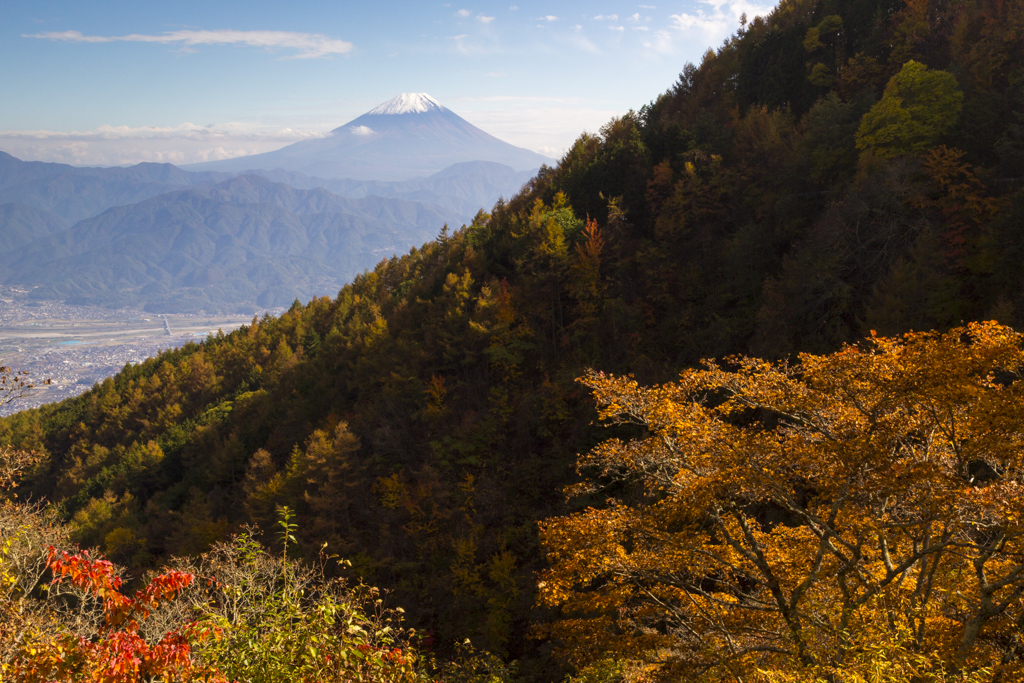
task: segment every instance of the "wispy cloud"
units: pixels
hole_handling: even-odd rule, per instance
[[[461,9],[455,12],[455,16],[462,18],[467,18],[473,13],[467,9]]]
[[[570,104],[577,105],[591,103],[589,99],[578,97],[531,96],[505,95],[485,95],[481,96],[464,96],[453,99],[456,101],[470,103],[525,103],[548,104]]]
[[[661,54],[672,54],[675,50],[672,32],[664,30],[660,30],[653,33],[650,41],[644,43],[644,47]]]
[[[702,0],[702,4],[712,7],[712,12],[706,14],[703,10],[699,10],[694,14],[683,13],[671,15],[671,20],[676,28],[684,30],[694,28],[709,32],[720,33],[728,33],[738,24],[740,16],[746,14],[749,18],[768,14],[772,9],[771,5],[757,5],[745,0]]]
[[[188,123],[168,127],[146,126],[138,127],[105,125],[89,131],[70,131],[30,130],[0,131],[0,148],[18,158],[86,165],[124,165],[146,161],[182,164],[241,156],[273,150],[294,142],[329,135],[328,128],[310,129],[278,128],[243,122],[204,126]]]
[[[478,15],[477,18],[481,23],[487,24],[493,22],[496,18],[494,16],[490,16]]]
[[[595,21],[601,21],[605,20],[612,21],[618,21],[618,14],[611,14],[609,15],[597,15],[592,19]]]
[[[628,107],[623,104],[572,97],[561,98],[553,97],[484,96],[457,99],[456,104],[458,113],[490,133],[511,143],[531,149],[554,158],[560,158],[583,130],[596,131],[613,117],[622,115]]]
[[[196,140],[240,139],[255,140],[271,139],[275,141],[284,140],[294,141],[325,136],[328,132],[285,128],[271,128],[245,123],[231,123],[202,126],[190,123],[169,127],[147,126],[136,127],[104,125],[90,131],[54,131],[46,130],[0,131],[0,140],[67,140],[91,142],[136,139],[165,139],[186,138]]]
[[[353,43],[318,34],[278,31],[198,30],[178,30],[157,35],[143,34],[132,34],[120,36],[107,36],[85,35],[78,31],[69,30],[62,32],[50,32],[34,34],[22,34],[22,37],[64,42],[95,43],[132,42],[167,44],[178,44],[185,48],[189,48],[201,45],[244,45],[269,49],[286,49],[298,51],[291,58],[301,59],[322,58],[337,54],[347,54],[353,50]]]
[[[301,140],[328,136],[339,122],[333,116],[311,120],[306,128],[291,128],[256,122],[236,122],[204,126],[188,123],[172,126],[103,126],[90,130],[64,132],[47,130],[0,131],[0,149],[22,159],[97,166],[129,165],[143,161],[182,164],[237,157],[270,151]],[[583,130],[597,130],[612,117],[624,113],[628,107],[625,103],[573,97],[495,95],[453,98],[450,104],[458,113],[501,139],[558,158]],[[348,135],[371,134],[369,130],[349,127]],[[360,102],[359,106],[367,107],[376,102]],[[501,77],[501,73],[488,73],[493,77]]]
[[[503,49],[499,41],[492,36],[475,36],[468,33],[446,37],[450,40],[454,41],[455,48],[457,52],[465,56],[474,56],[476,57],[501,53]]]
[[[573,33],[566,36],[566,41],[572,46],[581,51],[592,54],[600,54],[600,49],[586,37],[579,33]]]
[[[619,31],[624,31],[624,27],[622,26],[610,26],[608,27],[610,30]]]
[[[469,37],[468,34],[460,34],[453,36],[449,36],[448,39],[453,40],[458,51],[463,54],[469,54],[470,51],[467,47],[465,43],[465,39]]]
[[[722,41],[739,26],[739,17],[744,14],[749,18],[766,15],[772,10],[772,5],[759,5],[747,0],[701,0],[701,4],[709,7],[710,11],[699,9],[693,13],[679,13],[670,16],[670,31],[655,31],[650,42],[644,43],[645,47],[662,54],[675,54],[677,43],[691,43],[698,41],[704,44],[713,45]]]
[[[537,21],[542,21],[553,22],[558,20],[558,17],[553,15],[546,15],[538,18],[537,17]]]

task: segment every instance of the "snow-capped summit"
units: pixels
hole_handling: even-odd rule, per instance
[[[425,113],[431,110],[445,110],[446,108],[426,93],[402,93],[402,94],[366,112],[371,115],[391,115],[415,113]]]
[[[301,141],[278,150],[262,154],[190,165],[188,170],[244,171],[250,169],[280,169],[323,178],[348,178],[360,180],[401,180],[432,175],[457,163],[487,161],[507,165],[518,171],[532,170],[553,160],[529,150],[513,146],[486,133],[459,116],[425,93],[404,93],[335,129],[326,137]]]

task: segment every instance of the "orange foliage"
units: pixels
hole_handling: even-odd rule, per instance
[[[27,633],[12,667],[12,680],[25,683],[42,683],[50,681],[91,681],[95,683],[133,683],[150,680],[226,682],[225,678],[213,670],[195,665],[191,652],[191,643],[217,634],[192,628],[170,631],[153,646],[139,635],[139,620],[145,620],[161,601],[172,600],[194,581],[193,575],[174,571],[156,577],[132,598],[121,593],[122,582],[110,562],[91,558],[86,550],[73,555],[51,549],[48,564],[54,575],[53,584],[68,582],[102,604],[104,623],[96,635],[90,639],[78,634],[66,633],[56,638],[34,638]]]
[[[548,630],[575,664],[583,668],[613,655],[649,665],[649,674],[675,680],[834,680],[869,680],[873,648],[901,633],[894,650],[877,656],[897,659],[926,680],[1017,680],[1024,672],[1019,647],[1024,595],[1024,336],[993,322],[949,331],[873,339],[826,356],[801,355],[797,364],[775,364],[743,356],[682,373],[678,382],[645,388],[632,379],[592,372],[580,380],[593,391],[604,422],[642,428],[635,439],[608,439],[578,461],[586,482],[570,490],[574,495],[616,494],[604,505],[542,523],[542,537],[551,564],[539,584],[541,603],[560,610],[562,618]]]

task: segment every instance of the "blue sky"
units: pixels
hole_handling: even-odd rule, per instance
[[[401,92],[426,92],[486,131],[513,143],[557,158],[583,130],[596,131],[607,119],[643,105],[671,86],[687,61],[696,61],[738,27],[738,16],[765,13],[770,7],[745,0],[604,1],[402,2],[188,0],[183,2],[32,0],[0,0],[0,149],[24,159],[107,165],[154,161],[184,163],[269,150],[329,131]]]

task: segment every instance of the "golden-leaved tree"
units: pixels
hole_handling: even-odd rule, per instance
[[[826,356],[803,355],[793,364],[776,364],[742,356],[683,372],[676,383],[644,388],[632,379],[591,372],[581,381],[593,391],[603,420],[633,433],[634,439],[608,439],[579,460],[584,482],[572,494],[608,497],[606,504],[542,523],[542,539],[551,562],[539,585],[542,604],[560,609],[561,618],[548,629],[578,668],[604,672],[613,658],[616,670],[675,680],[861,681],[1020,680],[1023,675],[1024,528],[1024,335],[994,323],[978,323],[944,333],[916,333],[897,338],[876,337]]]

